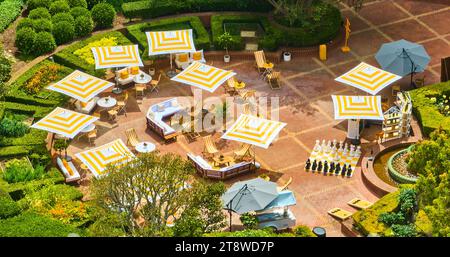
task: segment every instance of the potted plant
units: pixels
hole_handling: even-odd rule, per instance
[[[69,161],[67,154],[67,149],[69,145],[69,143],[67,139],[59,138],[60,139],[56,139],[53,147],[58,153],[60,157],[61,157],[62,150],[63,152],[64,150],[65,154],[64,158]]]
[[[223,34],[218,37],[218,43],[224,50],[225,48],[226,53],[224,56],[224,62],[228,63],[229,61],[230,63],[230,56],[228,52],[228,48],[234,41],[233,37],[227,32],[224,32]]]
[[[286,63],[287,62],[291,60],[291,53],[287,51],[286,50],[283,54],[283,59]]]

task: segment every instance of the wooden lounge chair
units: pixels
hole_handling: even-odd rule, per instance
[[[125,131],[125,133],[127,137],[127,145],[134,147],[136,147],[140,142],[140,140],[139,140],[136,132],[134,128],[130,128]]]
[[[277,191],[279,191],[279,192],[287,189],[288,187],[292,182],[292,177],[290,177],[288,181],[282,186],[277,187]]]
[[[245,101],[247,101],[251,98],[253,97],[254,99],[256,96],[256,91],[254,90],[248,90],[246,91],[242,91],[244,92],[240,93],[241,98]]]
[[[352,214],[352,213],[346,210],[345,210],[338,208],[334,208],[330,210],[329,209],[328,214],[343,221],[350,217]]]
[[[267,79],[268,82],[272,90],[273,89],[280,89],[281,87],[281,83],[280,79],[281,73],[279,72],[273,72],[266,75]]]
[[[158,92],[159,87],[159,83],[161,79],[161,73],[160,73],[157,80],[152,80],[150,83],[151,88],[151,92],[155,91]]]
[[[146,88],[147,87],[143,84],[136,84],[135,86],[136,94],[136,98],[139,94],[140,95],[143,97],[145,96],[144,91]]]
[[[236,81],[234,77],[232,77],[228,79],[226,85],[224,85],[224,86],[226,93],[231,94],[229,95],[234,95],[238,93],[238,92],[236,88],[235,89]]]
[[[368,201],[357,198],[355,198],[351,200],[347,203],[351,206],[358,209],[365,209],[373,205],[373,203]]]
[[[120,101],[117,102],[117,106],[119,107],[118,112],[119,113],[123,111],[126,117],[126,104],[127,102],[129,97],[128,92],[125,92],[124,99]]]
[[[95,129],[93,130],[87,134],[87,138],[89,143],[92,144],[93,140],[94,142],[97,137],[97,129]]]
[[[245,157],[249,155],[250,155],[250,151],[251,145],[245,143],[241,145],[241,148],[236,151],[234,151],[234,159],[237,160],[241,160]]]
[[[260,50],[255,52],[254,53],[256,64],[258,71],[264,78],[267,73],[270,73],[274,66],[272,63],[267,62],[264,52],[265,51]]]
[[[210,155],[208,156],[213,156],[219,152],[216,147],[213,141],[212,140],[211,135],[207,135],[209,136],[204,137],[204,141],[205,145],[204,147],[203,154]]]

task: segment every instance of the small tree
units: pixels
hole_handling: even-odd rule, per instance
[[[218,37],[218,42],[219,46],[226,50],[226,55],[229,55],[228,50],[229,46],[234,43],[234,40],[230,33],[226,32],[223,33],[223,34]]]
[[[69,145],[69,144],[68,140],[64,139],[56,139],[54,143],[53,147],[58,153],[60,157],[62,153],[63,150],[65,153],[65,158],[67,158],[67,149]]]

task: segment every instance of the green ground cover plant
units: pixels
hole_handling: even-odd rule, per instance
[[[21,0],[5,0],[1,2],[0,3],[0,32],[2,32],[20,15],[23,5],[23,1]]]

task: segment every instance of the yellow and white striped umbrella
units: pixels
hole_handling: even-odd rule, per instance
[[[75,155],[81,162],[85,164],[94,175],[97,178],[105,174],[105,170],[108,165],[120,165],[132,160],[136,156],[129,150],[121,139],[117,139],[109,143],[87,151],[75,154]]]
[[[384,120],[381,102],[381,96],[352,96],[336,95],[332,95],[335,117],[336,120],[343,119],[359,119],[380,120]]]
[[[147,39],[149,48],[149,56],[165,54],[179,53],[192,52],[196,51],[193,38],[193,32],[191,28],[187,30],[161,31],[156,31],[146,32]]]
[[[69,138],[73,138],[83,129],[99,119],[100,118],[88,115],[58,107],[46,116],[31,126],[32,128],[44,130],[49,132],[58,134]]]
[[[236,73],[211,66],[195,61],[189,66],[181,72],[171,79],[171,80],[191,85],[210,92],[214,92],[219,86],[226,82],[230,78],[237,74]]]
[[[110,87],[114,86],[114,84],[109,82],[90,75],[77,70],[58,82],[47,87],[49,89],[69,96],[83,102],[87,102],[100,93]]]
[[[127,45],[123,46],[114,46],[92,47],[91,50],[92,50],[95,62],[95,69],[112,68],[127,67],[140,66],[144,66],[140,57],[138,45]]]
[[[397,75],[383,70],[363,62],[360,63],[360,64],[351,70],[339,77],[335,79],[335,80],[357,88],[362,90],[373,95],[377,94],[377,93],[383,89],[401,78],[401,77]]]
[[[251,115],[242,114],[232,126],[225,132],[221,138],[229,140],[233,140],[261,147],[267,149],[272,142],[286,124],[286,123],[259,118]]]

